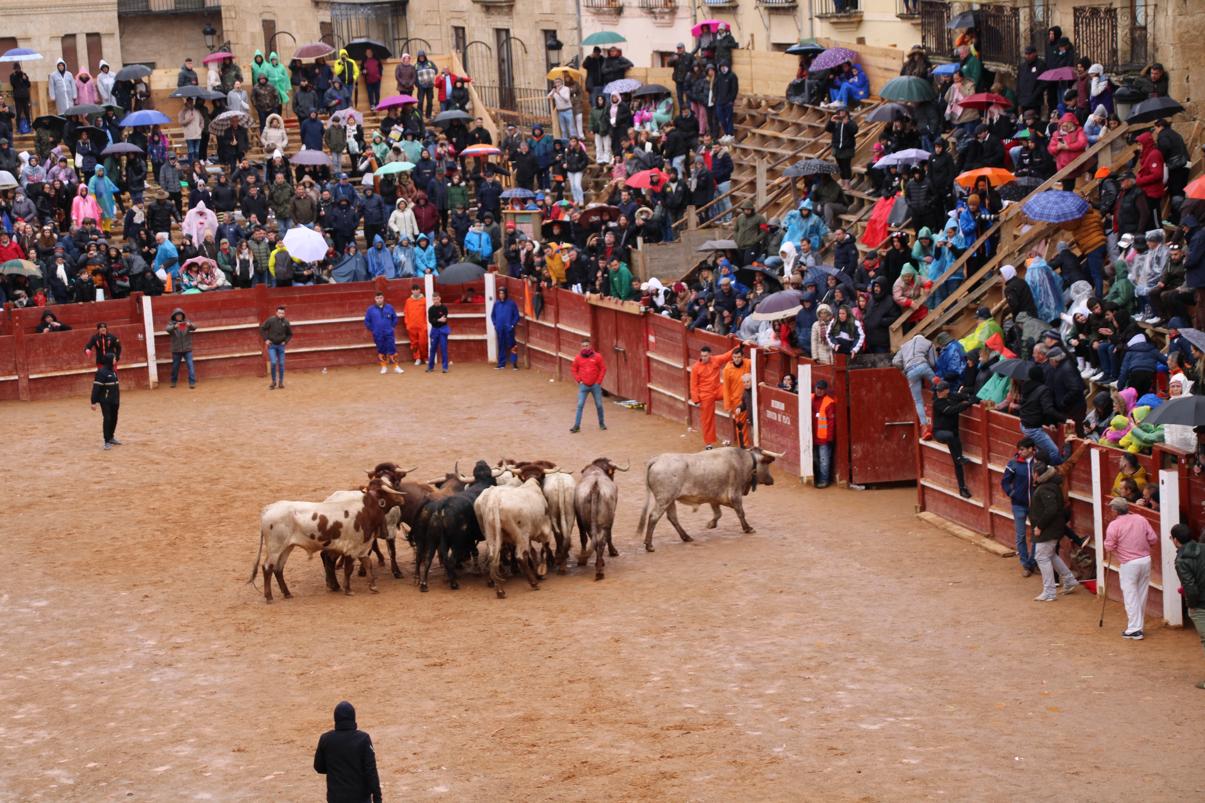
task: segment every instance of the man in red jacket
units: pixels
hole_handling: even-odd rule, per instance
[[[1137,136],[1135,140],[1141,147],[1136,175],[1137,185],[1142,189],[1148,200],[1156,203],[1152,205],[1152,213],[1155,217],[1155,223],[1158,224],[1158,202],[1162,200],[1165,193],[1164,174],[1164,159],[1162,154],[1159,150],[1151,133],[1147,131]]]
[[[571,369],[573,377],[578,383],[578,393],[575,420],[570,432],[575,433],[579,432],[584,403],[588,394],[593,396],[597,412],[600,430],[606,430],[602,397],[602,382],[606,373],[606,367],[601,355],[593,350],[589,339],[584,339],[581,343],[581,351],[574,359]]]

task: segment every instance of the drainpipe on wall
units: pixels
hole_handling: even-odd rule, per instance
[[[808,0],[809,31],[809,38],[815,39],[815,19],[812,4],[812,0]]]
[[[577,0],[576,7],[577,40],[579,44],[579,49],[580,59],[579,63],[585,59],[584,48],[580,43],[584,37],[583,20],[581,0]]]

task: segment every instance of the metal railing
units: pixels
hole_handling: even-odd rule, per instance
[[[529,128],[533,125],[541,125],[551,132],[552,115],[546,89],[473,83],[474,87],[483,104],[487,107],[498,122],[502,124],[511,123]]]
[[[896,0],[896,16],[902,18],[916,18],[920,16],[920,8],[921,4],[920,0]]]
[[[861,0],[816,0],[813,4],[813,14],[817,17],[826,17],[839,16],[848,14],[861,13]]]
[[[601,11],[620,12],[623,8],[623,4],[622,0],[583,0],[583,8],[593,11]]]
[[[947,26],[950,20],[949,5],[944,2],[937,2],[933,0],[921,0],[920,6],[922,42],[929,54],[944,57],[952,56],[953,46],[953,40],[952,33]]]
[[[1020,61],[1022,48],[1020,32],[1020,15],[1017,8],[1003,5],[985,5],[976,10],[976,20],[978,24],[978,48],[983,61],[1014,65]]]
[[[678,6],[678,0],[639,0],[639,8],[644,11],[651,14],[658,14],[662,13],[675,12]]]
[[[221,0],[118,0],[118,13],[124,15],[169,14],[176,14],[197,13],[212,10],[218,10],[221,6]]]
[[[798,0],[756,0],[757,5],[772,10],[780,9],[785,10],[795,9],[798,5]]]
[[[739,4],[737,0],[703,0],[703,4],[708,7],[729,8],[735,7]]]

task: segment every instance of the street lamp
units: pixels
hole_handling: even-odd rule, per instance
[[[209,52],[214,52],[216,38],[218,31],[210,24],[206,24],[202,31],[205,45]]]

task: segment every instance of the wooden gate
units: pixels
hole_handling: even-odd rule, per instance
[[[593,307],[594,327],[594,342],[608,364],[608,370],[603,383],[604,390],[621,398],[637,400],[648,404],[649,397],[644,320],[641,315],[596,303]]]
[[[866,368],[848,370],[849,428],[851,482],[861,485],[912,480],[916,478],[917,417],[910,390],[901,372],[893,368]]]

